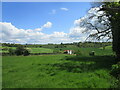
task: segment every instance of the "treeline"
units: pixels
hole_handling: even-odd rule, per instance
[[[5,47],[3,46],[12,47],[18,47],[19,46],[28,47],[41,48],[41,47],[44,48],[64,48],[68,46],[69,45],[74,45],[81,48],[85,48],[92,47],[96,48],[108,46],[112,45],[112,42],[75,42],[71,43],[67,43],[55,44],[53,44],[52,43],[46,44],[42,45],[44,44],[21,44],[7,43],[1,43],[2,46]]]

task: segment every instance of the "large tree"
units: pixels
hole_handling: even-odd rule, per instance
[[[120,2],[107,2],[107,4],[106,2],[104,6],[103,4],[103,8],[101,10],[107,11],[105,12],[111,16],[110,18],[109,16],[109,19],[111,23],[110,22],[112,35],[113,45],[113,51],[115,51],[118,59],[120,60]]]
[[[119,60],[120,60],[120,40],[119,42],[120,38],[120,2],[103,2],[101,6],[92,8],[89,10],[88,15],[80,19],[80,27],[84,27],[85,28],[83,32],[85,32],[89,33],[89,37],[87,38],[91,38],[99,40],[106,38],[104,39],[109,40],[111,39],[113,43],[113,51],[116,52],[116,55]]]

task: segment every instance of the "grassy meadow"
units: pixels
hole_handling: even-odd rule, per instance
[[[115,86],[116,79],[112,76],[109,74],[111,69],[112,64],[114,64],[115,59],[111,48],[107,47],[108,48],[104,50],[100,48],[79,48],[80,53],[82,53],[78,56],[74,55],[61,54],[55,55],[42,55],[22,56],[4,56],[2,57],[3,67],[3,82],[2,84],[3,88],[114,88]],[[95,52],[95,56],[89,56],[89,52],[91,51],[94,50]],[[43,50],[43,49],[44,48],[40,49]]]
[[[28,48],[28,50],[32,53],[53,53],[53,50],[52,49],[44,48]]]
[[[53,53],[53,49],[45,48],[37,48],[34,47],[30,48],[25,48],[27,49],[32,53]],[[10,48],[15,50],[17,48],[15,47],[2,47],[1,45],[0,49],[0,53],[1,52],[8,53]],[[1,50],[1,49],[5,49],[3,50]]]

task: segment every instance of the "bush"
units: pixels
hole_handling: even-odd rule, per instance
[[[120,62],[119,62],[116,64],[112,65],[112,69],[110,73],[112,75],[117,78],[116,82],[114,84],[115,89],[116,88],[120,88]]]
[[[29,51],[22,46],[18,46],[15,51],[15,53],[18,57],[18,55],[22,55],[26,56],[30,54]]]
[[[23,55],[24,49],[24,47],[22,46],[18,46],[15,51],[15,54],[18,55]]]
[[[90,56],[95,56],[95,51],[92,51],[90,52],[89,53]]]
[[[119,62],[116,64],[112,65],[112,69],[110,73],[117,78],[120,78],[120,62]]]
[[[28,50],[26,48],[23,53],[24,56],[28,56],[30,54]]]
[[[11,48],[9,50],[9,55],[15,55],[15,50]]]

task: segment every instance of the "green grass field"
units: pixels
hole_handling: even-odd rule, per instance
[[[70,49],[71,50],[76,50],[74,51],[79,50],[81,50],[79,51],[85,55],[88,55],[88,52],[93,51],[97,52],[97,55],[101,55],[102,52],[102,55],[108,55],[113,54],[112,49],[112,47],[110,46],[106,46],[104,51],[102,47],[98,49],[94,48],[80,48],[76,46],[72,45],[68,45],[67,47],[63,48],[37,48],[31,47],[33,48],[27,48],[30,52],[31,53],[53,53],[54,50],[58,50],[62,52],[62,51]],[[16,49],[16,47],[4,47],[0,46],[0,52],[8,53],[8,50],[11,49],[9,48]],[[6,50],[1,50],[2,48],[5,49],[6,48]]]
[[[112,76],[109,73],[111,69],[112,64],[114,64],[114,59],[111,49],[103,50],[99,49],[99,48],[81,48],[80,50],[82,54],[80,56],[70,55],[61,54],[57,55],[49,55],[29,56],[3,56],[3,84],[2,82],[3,88],[114,88],[114,85],[116,81],[116,79]],[[95,56],[90,56],[88,55],[89,51],[93,50],[94,49],[95,53],[96,53]]]
[[[105,49],[112,49],[112,46],[106,46]],[[101,49],[103,49],[103,47],[98,48]]]
[[[17,48],[15,47],[10,47],[4,46],[0,46],[0,53],[5,52],[3,53],[8,53],[10,51],[8,51],[10,48],[15,49]],[[6,50],[2,50],[2,49],[6,49]]]
[[[53,50],[52,49],[44,48],[27,48],[30,52],[31,53],[53,53]],[[9,48],[16,49],[16,47],[0,47],[0,53],[1,52],[8,53],[9,51],[8,52]],[[7,48],[7,50],[1,50],[3,48]]]
[[[88,56],[89,52],[94,51],[95,51],[95,55],[99,56],[102,55],[113,55],[114,54],[112,50],[112,48],[106,49],[105,50],[98,48],[80,48],[79,51],[80,51],[82,55],[87,56]]]
[[[53,50],[52,49],[44,48],[31,48],[29,49],[31,53],[53,53]]]

